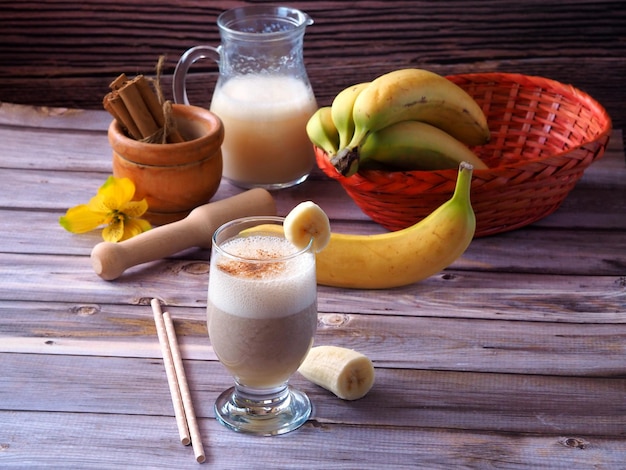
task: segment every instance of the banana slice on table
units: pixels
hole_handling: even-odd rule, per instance
[[[331,234],[329,218],[325,212],[316,204],[311,201],[305,201],[293,208],[285,218],[283,226],[285,237],[298,248],[305,248],[313,238],[313,250],[317,253],[323,250],[329,243]]]
[[[325,345],[312,348],[299,369],[300,373],[310,381],[330,391],[338,397],[345,400],[355,400],[363,397],[369,392],[375,382],[375,372],[371,360],[366,356],[354,350],[336,346]]]

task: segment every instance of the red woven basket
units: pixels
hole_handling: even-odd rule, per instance
[[[487,144],[472,149],[489,166],[486,170],[474,170],[471,193],[472,203],[477,219],[476,237],[496,234],[525,226],[550,214],[558,208],[589,165],[603,155],[611,133],[611,120],[604,108],[587,94],[571,86],[541,77],[502,73],[457,74],[446,77],[469,93],[484,110],[491,132],[491,141]],[[317,165],[330,177],[337,180],[365,214],[389,230],[394,231],[410,226],[426,216],[451,197],[456,183],[457,169],[433,171],[362,171],[348,178],[341,176],[329,162],[325,153],[316,147]]]

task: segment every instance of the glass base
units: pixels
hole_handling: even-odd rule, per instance
[[[284,189],[298,185],[302,183],[307,180],[309,175],[308,173],[292,181],[287,182],[283,183],[251,183],[238,181],[227,177],[223,177],[232,184],[241,188],[248,189],[258,188],[262,188],[268,190],[267,191]]]
[[[309,398],[303,393],[286,385],[272,390],[257,391],[240,386],[232,387],[221,394],[217,399],[214,407],[217,420],[225,426],[235,431],[262,436],[270,436],[282,434],[295,430],[305,423],[311,415],[312,408]]]

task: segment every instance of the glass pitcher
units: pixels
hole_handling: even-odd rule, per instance
[[[212,98],[210,110],[221,118],[226,133],[222,147],[224,165],[223,176],[236,185],[247,188],[258,187],[273,189],[289,187],[305,181],[314,165],[313,147],[306,133],[306,123],[317,108],[317,103],[305,69],[303,58],[303,40],[306,26],[314,23],[307,14],[289,7],[260,5],[237,8],[223,12],[217,19],[221,42],[218,47],[203,45],[192,47],[181,56],[173,77],[174,102],[188,104],[185,82],[189,68],[197,60],[207,58],[215,60],[219,66],[219,75]]]

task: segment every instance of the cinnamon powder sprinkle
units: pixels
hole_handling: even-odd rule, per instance
[[[281,257],[280,253],[272,252],[262,249],[257,249],[255,257],[248,262],[231,260],[217,263],[218,268],[229,275],[254,279],[264,279],[272,277],[285,271],[285,262],[268,262],[265,260]],[[258,259],[260,262],[254,262]]]

